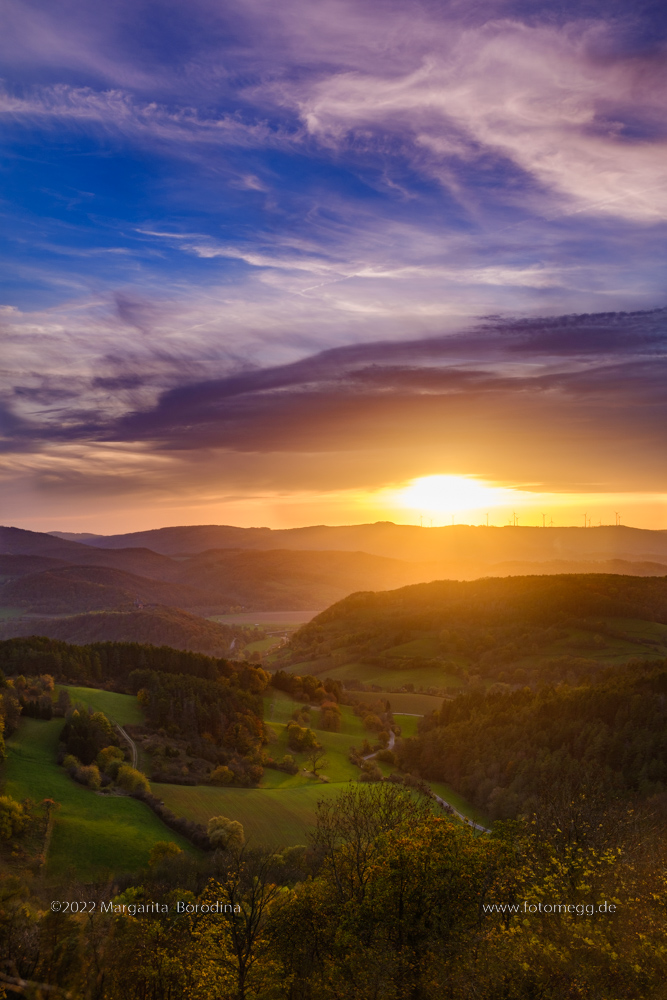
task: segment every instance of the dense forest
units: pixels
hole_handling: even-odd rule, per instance
[[[256,785],[262,774],[260,747],[266,742],[261,695],[269,682],[269,675],[253,664],[209,657],[165,647],[146,646],[135,643],[98,643],[87,646],[76,646],[40,637],[0,641],[0,671],[14,679],[11,687],[0,690],[6,731],[16,727],[21,712],[43,718],[52,716],[51,691],[41,691],[42,678],[58,682],[91,684],[124,693],[137,694],[146,716],[146,726],[133,728],[136,737],[153,748],[153,779],[192,784],[205,780],[214,767],[224,766],[229,769],[229,784]],[[190,766],[187,778],[181,773],[185,758]]]
[[[0,667],[6,675],[36,675],[47,673],[60,682],[99,684],[121,692],[131,691],[130,674],[136,670],[148,670],[195,676],[211,680],[236,676],[248,679],[244,683],[247,687],[257,668],[244,664],[236,664],[226,659],[180,650],[167,646],[154,646],[131,642],[102,642],[85,645],[74,645],[61,641],[33,635],[26,638],[16,638],[0,641]]]
[[[652,665],[640,663],[617,669],[608,669],[596,684],[571,687],[565,685],[532,689],[476,691],[445,702],[440,710],[421,722],[419,735],[403,742],[398,755],[402,766],[429,779],[447,782],[492,818],[507,818],[531,811],[550,788],[594,787],[607,798],[663,796],[667,789],[667,661]]]
[[[497,825],[492,836],[480,836],[432,812],[429,803],[390,783],[352,786],[319,807],[316,825],[306,845],[270,852],[237,843],[196,858],[186,856],[173,844],[156,845],[147,868],[103,884],[63,885],[53,898],[82,901],[86,914],[50,910],[32,880],[7,871],[0,880],[2,981],[11,995],[75,997],[79,1000],[344,1000],[537,1000],[658,1000],[665,995],[665,844],[654,817],[610,809],[594,799],[551,796],[531,822]]]

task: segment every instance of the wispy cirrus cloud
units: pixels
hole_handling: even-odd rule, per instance
[[[592,215],[607,214],[648,222],[663,220],[667,211],[667,178],[664,166],[667,149],[667,70],[658,53],[643,59],[630,55],[611,58],[604,50],[616,27],[599,20],[576,21],[560,26],[530,25],[513,20],[497,20],[472,28],[456,24],[433,24],[433,35],[428,46],[419,28],[412,66],[387,71],[385,59],[376,59],[374,65],[325,74],[315,81],[277,84],[275,97],[296,108],[309,131],[325,142],[369,147],[399,136],[401,150],[417,167],[432,174],[457,193],[459,169],[489,156],[504,159],[534,179],[544,195],[549,192],[568,201],[544,206],[548,211],[569,206]],[[505,196],[511,200],[516,194],[516,179],[510,176]],[[539,191],[532,193],[537,207]]]
[[[177,145],[186,141],[225,146],[272,148],[295,140],[282,127],[272,127],[266,122],[245,122],[237,115],[206,116],[193,107],[171,107],[153,102],[141,101],[126,91],[118,89],[100,91],[89,87],[73,87],[63,83],[34,89],[20,96],[0,90],[0,114],[23,124],[31,123],[53,127],[72,126],[102,128],[139,140],[152,141],[159,140],[171,145],[172,155],[179,155]]]

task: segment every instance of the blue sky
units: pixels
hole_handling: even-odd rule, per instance
[[[665,15],[663,5],[494,3],[322,2],[81,2],[8,0],[0,24],[3,230],[0,305],[4,347],[2,380],[4,521],[28,526],[141,527],[158,522],[228,520],[351,519],[351,506],[335,500],[432,474],[465,475],[552,493],[645,493],[659,511],[664,484],[665,247],[667,202]]]

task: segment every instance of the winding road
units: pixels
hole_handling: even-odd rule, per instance
[[[118,722],[114,722],[121,735],[126,741],[130,747],[132,754],[132,767],[137,770],[138,766],[138,751],[135,743],[123,727]]]
[[[454,815],[467,825],[468,825],[480,832],[489,833],[490,829],[485,827],[482,825],[475,822],[454,808],[451,804],[441,797],[434,793],[432,793],[435,800],[444,808],[449,812]]]
[[[455,816],[465,824],[480,832],[489,833],[490,829],[474,821],[460,812],[450,803],[436,794],[432,792],[434,799],[449,813]],[[390,730],[387,749],[393,749],[395,742],[395,734],[393,730]],[[376,752],[366,755],[361,759],[368,760],[377,756],[378,750]]]

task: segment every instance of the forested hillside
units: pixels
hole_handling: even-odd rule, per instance
[[[341,662],[354,664],[362,681],[365,668],[382,666],[388,684],[392,673],[431,668],[434,676],[456,675],[468,683],[491,681],[521,685],[593,676],[606,663],[621,663],[637,657],[663,657],[667,651],[667,578],[645,578],[591,574],[533,577],[491,578],[470,582],[442,581],[403,588],[390,593],[357,593],[331,607],[300,629],[279,656],[282,664],[311,664],[311,672],[332,672]]]
[[[177,608],[155,606],[115,612],[101,612],[58,618],[20,618],[0,623],[0,637],[40,635],[73,643],[85,644],[104,641],[133,642],[161,645],[217,656],[229,655],[232,651],[232,642],[238,651],[243,646],[246,636],[244,629],[216,623]]]
[[[0,669],[8,676],[19,674],[31,675],[50,674],[58,681],[68,683],[84,683],[103,684],[120,691],[130,690],[129,679],[133,671],[144,670],[186,675],[211,680],[226,677],[252,675],[258,669],[248,664],[235,664],[225,659],[180,650],[166,646],[154,646],[130,642],[100,642],[87,645],[77,645],[41,637],[32,636],[24,639],[16,638],[0,641]]]
[[[91,611],[129,609],[137,602],[186,608],[210,603],[210,595],[195,587],[155,580],[107,567],[65,565],[21,576],[0,586],[0,603],[6,605],[27,610],[34,614],[71,614]]]
[[[662,795],[667,791],[667,660],[655,665],[636,665],[606,671],[596,684],[571,688],[566,685],[530,690],[475,692],[444,702],[440,711],[421,722],[419,735],[403,742],[399,755],[403,767],[428,779],[445,781],[490,816],[502,819],[533,811],[556,788],[573,795],[584,790],[610,802],[616,799]]]

